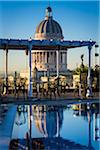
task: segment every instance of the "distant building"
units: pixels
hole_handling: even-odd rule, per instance
[[[20,73],[20,77],[23,78],[28,78],[29,76],[29,71],[27,70],[22,71]]]
[[[8,79],[11,83],[12,82],[14,81],[14,77],[10,75],[9,77],[8,75]]]
[[[80,75],[73,75],[73,87],[76,88],[74,87],[79,86],[80,80]]]
[[[60,25],[53,19],[52,14],[52,10],[49,6],[46,10],[46,15],[44,20],[40,22],[41,23],[37,26],[35,34],[35,38],[33,39],[38,40],[63,40],[64,37],[63,36],[62,30]],[[39,49],[41,50],[36,50],[32,51],[32,64],[33,70],[36,66],[38,71],[40,75],[41,76],[45,75],[43,74],[56,75],[57,65],[56,65],[57,63],[56,50],[44,50],[46,51]],[[59,50],[59,74],[66,74],[67,68],[67,50]]]

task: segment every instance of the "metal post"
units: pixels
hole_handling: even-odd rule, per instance
[[[59,77],[59,51],[57,49],[56,54],[56,60],[57,58],[56,63],[57,73],[57,77]]]
[[[90,96],[92,96],[92,92],[91,79],[91,52],[92,46],[88,46],[89,55],[88,68],[88,76],[87,80],[88,86],[87,93],[87,97]]]
[[[32,46],[30,42],[29,47],[29,81],[28,94],[29,97],[32,97],[32,92],[33,94],[32,89],[32,55],[31,54]]]
[[[14,84],[14,89],[15,87],[14,92],[15,96],[16,96],[17,86],[16,82],[17,84],[17,72],[15,71]]]
[[[68,70],[67,64],[68,66],[67,61],[67,49],[66,52],[66,67]]]
[[[8,49],[7,48],[5,49],[6,53],[6,58],[5,59],[6,63],[5,74],[6,86],[6,95],[8,92]]]

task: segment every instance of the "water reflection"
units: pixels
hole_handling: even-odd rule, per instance
[[[32,107],[33,111],[33,115],[34,121],[36,125],[36,126],[40,132],[41,133],[45,136],[43,137],[55,137],[60,136],[60,130],[62,126],[63,120],[63,107],[51,106],[34,106]]]
[[[51,149],[58,150],[60,149],[65,150],[69,149],[67,150],[73,149],[73,150],[77,149],[94,150],[93,140],[97,141],[100,139],[100,135],[98,119],[99,115],[99,105],[97,104],[92,104],[86,103],[88,104],[82,104],[66,106],[67,107],[57,106],[48,106],[44,105],[32,106],[33,105],[28,106],[28,120],[27,118],[28,126],[28,130],[27,134],[26,138],[20,139],[20,136],[19,138],[15,140],[15,139],[10,142],[10,149],[12,145],[13,145],[18,148],[15,149],[20,149],[20,146],[23,146],[29,149]],[[69,111],[70,109],[74,117],[83,117],[85,122],[87,122],[88,128],[88,144],[84,146],[82,145],[85,145],[80,142],[78,143],[74,140],[70,140],[68,138],[64,138],[63,134],[61,137],[61,131],[63,127],[64,117],[64,110],[65,112],[65,113]],[[37,128],[41,135],[41,137],[35,137],[33,138],[32,134],[33,124],[35,124],[36,128]],[[70,133],[71,131],[71,126],[69,129]],[[19,118],[22,118],[20,114]],[[66,135],[68,134],[65,130]],[[73,123],[73,128],[74,126],[74,121]],[[77,138],[75,137],[73,137],[73,139]],[[69,115],[70,116],[71,116],[70,112]],[[17,145],[15,144],[16,142],[17,144]],[[84,125],[83,123],[82,126]]]
[[[86,119],[88,123],[88,149],[90,150],[94,150],[94,146],[93,148],[92,143],[93,139],[95,141],[100,141],[100,127],[99,120],[100,122],[99,118],[100,114],[99,109],[99,104],[92,104],[88,103],[86,104],[82,104],[74,105],[72,106],[73,112],[73,116],[77,117],[80,116],[84,117],[85,121]]]
[[[26,115],[25,115],[27,111],[27,107],[23,105],[19,105],[17,106],[17,110],[16,117],[15,124],[18,126],[22,125],[26,123]]]

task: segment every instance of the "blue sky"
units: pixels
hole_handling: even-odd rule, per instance
[[[50,5],[52,8],[53,13],[53,17],[61,26],[63,31],[64,39],[67,40],[87,40],[91,39],[97,41],[98,41],[98,37],[99,31],[98,32],[99,16],[99,2],[97,1],[59,1],[55,1],[51,0]],[[44,1],[40,1],[35,1],[0,1],[0,38],[16,38],[27,39],[31,37],[34,38],[34,35],[36,27],[44,18],[45,16],[45,10],[48,5],[49,5],[49,1],[48,0]],[[18,70],[18,71],[26,69],[28,62],[24,52],[9,51],[9,71],[11,71]],[[87,47],[83,47],[85,48],[81,48],[68,50],[68,67],[71,69],[75,68],[79,63],[80,65],[80,55],[84,53],[84,63],[88,65],[88,52]],[[4,51],[3,51],[1,52],[0,53],[0,71],[4,71]],[[94,65],[94,49],[93,47],[92,60],[92,65]]]

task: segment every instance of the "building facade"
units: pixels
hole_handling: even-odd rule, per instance
[[[49,49],[44,51],[42,50],[36,50],[32,51],[32,64],[33,70],[36,67],[38,71],[41,75],[47,74],[52,75],[56,75],[57,66],[57,62],[58,64],[59,66],[59,74],[66,74],[67,68],[67,50],[59,50],[59,54],[58,58],[59,62],[58,62],[57,61],[57,54],[56,50],[49,50]],[[36,29],[35,36],[34,40],[51,40],[49,41],[56,40],[63,40],[64,37],[63,36],[62,30],[60,26],[53,18],[52,14],[52,10],[49,6],[47,9],[46,7],[46,12],[45,19],[42,21],[40,23],[37,27]]]

